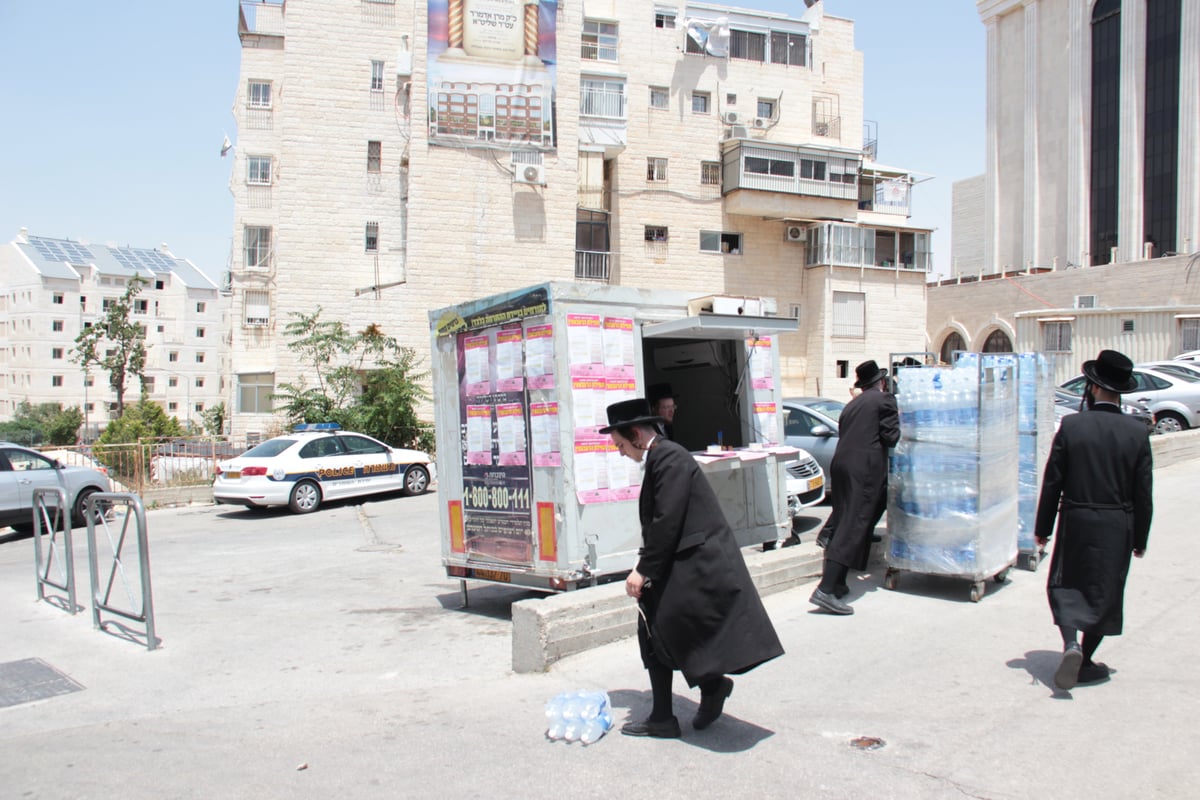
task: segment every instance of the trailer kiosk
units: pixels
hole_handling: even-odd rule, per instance
[[[697,297],[674,291],[552,282],[431,311],[432,369],[437,439],[442,560],[449,576],[461,578],[465,604],[467,579],[519,585],[547,591],[563,591],[620,577],[634,567],[641,542],[637,506],[643,467],[619,455],[607,436],[598,434],[610,403],[639,396],[653,383],[670,383],[679,400],[673,438],[693,452],[714,487],[741,546],[783,539],[790,533],[785,466],[799,451],[783,446],[778,336],[797,329],[797,320],[763,314],[772,301],[759,298]]]

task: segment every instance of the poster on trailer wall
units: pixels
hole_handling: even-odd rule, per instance
[[[557,0],[428,0],[428,42],[429,140],[431,144],[482,146],[507,150],[554,150],[555,123],[553,118],[556,74],[556,34]]]

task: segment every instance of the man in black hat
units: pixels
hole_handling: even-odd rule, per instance
[[[649,386],[647,390],[647,397],[653,413],[662,418],[662,425],[665,437],[675,441],[673,422],[677,407],[679,396],[674,393],[670,383],[657,383]]]
[[[865,569],[868,561],[872,534],[886,502],[888,450],[899,441],[900,431],[896,400],[893,395],[885,391],[887,371],[879,368],[873,359],[857,365],[855,387],[864,390],[846,405],[839,418],[839,440],[830,468],[832,483],[838,487],[834,494],[831,518],[837,518],[836,526],[826,547],[821,581],[809,601],[833,614],[850,615],[854,609],[841,599],[848,591],[846,580],[849,569]]]
[[[701,687],[700,706],[692,721],[693,729],[705,729],[719,718],[734,686],[729,674],[741,674],[784,653],[712,487],[687,449],[662,437],[657,425],[663,418],[652,414],[647,400],[638,398],[609,405],[607,410],[609,425],[599,430],[609,434],[621,454],[637,462],[645,462],[645,475],[638,502],[643,544],[636,567],[626,580],[626,593],[639,602],[638,636],[643,663],[649,674],[653,706],[648,719],[628,722],[621,730],[624,735],[677,739],[682,734],[673,710],[672,681],[674,668],[681,671],[689,686]]]
[[[1110,676],[1108,667],[1091,659],[1104,636],[1120,635],[1123,621],[1123,592],[1132,556],[1143,557],[1147,545],[1152,513],[1152,453],[1145,425],[1121,413],[1120,394],[1136,389],[1131,360],[1115,350],[1102,350],[1096,359],[1085,362],[1081,368],[1087,380],[1082,397],[1087,410],[1062,418],[1046,466],[1035,522],[1035,539],[1043,548],[1052,536],[1057,516],[1057,535],[1046,588],[1054,621],[1061,633],[1065,650],[1053,680],[1064,691],[1080,683],[1100,682]],[[1077,641],[1078,632],[1083,631],[1082,649]]]

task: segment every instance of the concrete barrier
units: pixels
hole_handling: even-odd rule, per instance
[[[1151,436],[1152,451],[1155,467],[1166,467],[1184,461],[1200,458],[1200,428],[1168,434]]]

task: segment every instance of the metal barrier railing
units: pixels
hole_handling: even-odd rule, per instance
[[[54,604],[45,592],[47,586],[67,593],[67,611],[74,615],[80,608],[76,602],[76,592],[74,574],[74,554],[71,518],[65,490],[60,487],[40,487],[33,490],[33,518],[38,600]],[[45,557],[43,557],[43,535],[48,538]],[[56,568],[59,576],[59,582],[50,576]],[[57,501],[52,505],[47,503],[47,497],[54,497]]]
[[[155,634],[146,515],[141,499],[132,493],[105,493],[92,494],[87,500],[87,525],[89,568],[92,598],[93,622],[96,629],[108,631],[109,624],[119,627],[126,637],[136,641],[133,633],[118,622],[102,619],[102,611],[144,625],[146,649],[153,650],[160,644]],[[132,519],[135,523],[134,540],[137,548],[137,581],[140,597],[136,597],[126,569],[125,547],[129,542],[129,524]],[[100,567],[96,533],[97,521],[103,526],[110,549],[106,567],[107,575],[101,588]],[[128,607],[115,604],[114,594],[118,581],[125,590]],[[111,507],[114,525],[110,527],[109,514],[98,515],[95,510],[100,503]],[[113,527],[119,527],[119,534],[114,540]]]

